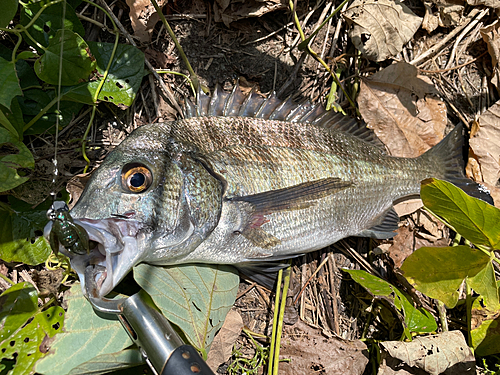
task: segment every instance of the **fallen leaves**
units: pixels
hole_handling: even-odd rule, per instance
[[[437,98],[438,92],[427,77],[417,75],[418,71],[415,66],[405,63],[396,63],[380,71],[369,78],[362,80],[358,100],[359,109],[369,128],[373,129],[378,137],[387,147],[392,156],[415,157],[420,155],[439,142],[443,137],[447,119],[447,111],[444,103]]]
[[[462,334],[460,331],[451,331],[435,335],[423,337],[417,337],[413,341],[409,342],[390,341],[381,343],[382,349],[381,365],[378,374],[383,375],[396,374],[400,375],[411,374],[429,374],[433,375],[442,374],[475,374],[475,359]],[[415,367],[423,371],[415,371]]]
[[[233,346],[240,334],[243,326],[243,321],[241,316],[238,311],[233,308],[228,313],[220,331],[216,335],[212,343],[210,351],[208,356],[207,363],[215,372],[219,366],[227,361],[231,357]]]
[[[343,14],[350,26],[349,31],[349,35],[356,47],[369,59],[375,61],[382,61],[399,53],[407,42],[411,39],[422,23],[422,19],[414,14],[405,4],[397,0],[355,0]]]
[[[477,166],[475,169],[473,165],[478,165],[481,178],[478,182],[484,182],[494,196],[499,194],[500,190],[499,179],[500,181],[500,102],[497,102],[478,118],[479,130],[474,134],[470,140],[470,147],[472,151],[469,158],[469,176],[478,179]],[[498,199],[494,202],[500,203]]]
[[[339,375],[362,375],[368,362],[368,349],[366,345],[359,340],[351,341],[342,340],[334,337],[326,338],[317,330],[314,329],[299,320],[293,327],[287,328],[290,332],[282,342],[280,353],[280,357],[284,359],[290,359],[290,361],[280,363],[279,374],[293,375],[314,374],[312,373]]]
[[[134,30],[134,36],[138,38],[141,42],[146,43],[150,41],[151,33],[155,25],[159,18],[150,0],[125,0],[130,9],[130,18],[132,27]],[[161,8],[167,1],[165,0],[158,0],[158,6]]]
[[[491,78],[491,81],[499,90],[500,86],[500,64],[499,66],[500,58],[500,24],[497,20],[490,25],[479,30],[484,41],[488,47],[488,51],[491,57],[492,61],[493,70],[493,74]]]

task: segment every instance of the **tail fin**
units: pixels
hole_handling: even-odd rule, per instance
[[[469,195],[483,200],[493,205],[493,200],[485,187],[464,176],[464,165],[462,152],[463,148],[463,125],[459,124],[438,144],[419,157],[428,160],[433,164],[442,166],[443,170],[443,174],[441,178],[452,183],[461,189]]]

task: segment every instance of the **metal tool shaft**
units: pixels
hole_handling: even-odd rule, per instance
[[[132,340],[137,346],[148,364],[157,375],[183,375],[188,374],[215,375],[212,371],[193,346],[186,345],[170,323],[157,308],[149,295],[142,290],[130,297],[114,300],[99,297],[95,277],[97,273],[101,272],[101,267],[88,266],[85,273],[87,297],[89,301],[96,310],[105,313],[116,314]]]

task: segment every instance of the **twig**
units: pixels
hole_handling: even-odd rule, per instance
[[[295,305],[302,294],[309,283],[319,271],[326,263],[328,260],[328,258],[325,258],[320,264],[313,274],[309,277],[306,283],[304,284],[299,293],[296,297],[294,303]]]
[[[478,56],[467,62],[453,67],[443,69],[433,70],[426,70],[418,68],[419,71],[423,73],[434,74],[450,71],[461,68],[470,64],[478,60],[488,53],[488,51],[484,52]]]
[[[329,260],[328,265],[329,271],[330,285],[330,289],[333,299],[332,303],[333,311],[333,316],[334,332],[336,335],[340,335],[340,330],[338,321],[339,319],[338,309],[337,302],[340,299],[336,297],[339,295],[337,289],[335,285],[335,275],[334,266],[336,270],[335,260],[331,251],[328,255]]]
[[[453,30],[446,36],[437,44],[430,48],[425,52],[420,55],[410,62],[410,64],[415,65],[421,64],[423,62],[428,58],[436,53],[446,46],[446,44],[465,28],[471,21],[480,11],[478,8],[474,8],[469,14],[467,18],[463,23],[463,24],[457,27]]]
[[[477,23],[479,23],[480,19],[484,17],[488,12],[490,10],[486,9],[485,9],[478,15],[476,19],[471,22],[470,23],[460,34],[455,42],[453,47],[447,64],[444,68],[450,68],[452,63],[454,62],[455,58],[456,51],[461,41],[469,31],[473,29]]]

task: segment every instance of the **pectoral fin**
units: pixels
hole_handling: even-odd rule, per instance
[[[265,216],[273,213],[283,211],[305,209],[315,204],[317,200],[335,193],[352,185],[351,182],[342,181],[341,179],[332,177],[296,185],[286,188],[269,191],[252,195],[240,197],[234,197],[227,200],[233,202],[245,202],[248,206],[248,218],[241,230],[237,231],[255,245],[264,249],[269,249],[281,243],[280,239],[262,229],[261,226],[269,221]]]
[[[316,200],[323,198],[351,186],[351,182],[344,181],[339,178],[331,177],[309,182],[307,182],[281,189],[273,190],[247,196],[230,198],[231,201],[241,201],[250,203],[254,208],[256,214],[264,215],[275,212],[308,208],[314,204]]]

